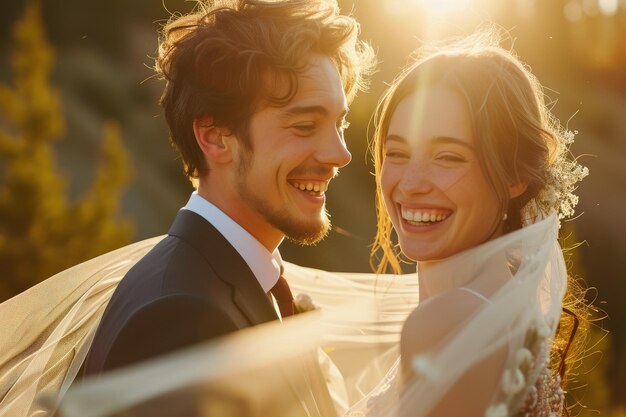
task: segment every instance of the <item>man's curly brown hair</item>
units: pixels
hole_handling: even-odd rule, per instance
[[[287,104],[297,92],[297,76],[306,69],[307,58],[316,53],[329,57],[337,67],[348,101],[352,100],[357,91],[366,87],[366,75],[372,70],[375,60],[371,47],[358,39],[359,25],[353,18],[340,14],[335,0],[290,0],[284,1],[229,0],[207,3],[199,2],[196,11],[188,15],[173,18],[164,28],[160,41],[155,71],[167,81],[161,100],[173,143],[181,154],[187,177],[192,178],[208,174],[208,168],[195,139],[192,125],[195,118],[211,115],[215,124],[237,135],[246,147],[250,148],[247,132],[249,119],[262,103],[277,105]],[[273,92],[266,81],[269,77],[285,80],[288,87],[285,94]]]

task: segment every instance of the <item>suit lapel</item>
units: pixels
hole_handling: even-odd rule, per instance
[[[194,212],[187,210],[180,210],[168,234],[182,239],[199,251],[219,278],[233,287],[233,302],[253,325],[259,324],[278,319],[276,312],[252,271],[233,246],[206,220]]]

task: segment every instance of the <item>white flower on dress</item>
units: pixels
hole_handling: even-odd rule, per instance
[[[528,367],[531,363],[533,358],[533,356],[532,352],[528,349],[524,347],[517,350],[515,358],[517,367],[521,369],[527,369]]]
[[[309,295],[304,293],[301,293],[296,295],[294,299],[294,307],[295,313],[302,313],[315,310],[318,308],[315,304],[312,299]]]
[[[488,408],[485,413],[485,417],[507,417],[508,415],[508,408],[506,404],[502,403],[496,405],[488,407]]]
[[[511,396],[516,394],[521,391],[524,387],[525,383],[525,377],[521,370],[519,369],[512,370],[506,369],[503,374],[502,381],[502,389],[506,394]]]

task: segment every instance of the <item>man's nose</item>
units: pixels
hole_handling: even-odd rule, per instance
[[[317,153],[317,158],[319,162],[340,168],[347,165],[351,161],[352,156],[347,147],[342,133],[336,130],[334,133],[329,135],[325,141],[320,144],[320,148]]]

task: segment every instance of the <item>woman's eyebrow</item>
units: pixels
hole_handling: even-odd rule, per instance
[[[435,144],[453,144],[463,146],[467,148],[472,149],[473,147],[466,141],[458,138],[446,136],[436,136],[438,137],[434,137],[430,140]]]

